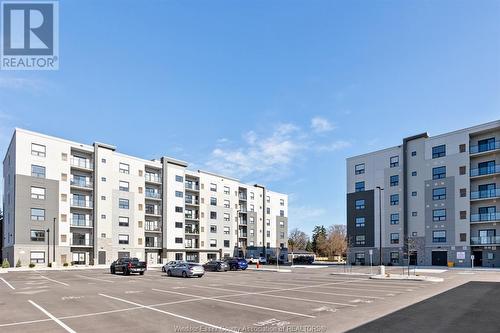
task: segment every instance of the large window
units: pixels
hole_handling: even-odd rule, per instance
[[[355,263],[359,265],[364,265],[365,263],[365,254],[361,252],[357,252],[359,253],[355,253]]]
[[[118,235],[118,240],[119,244],[129,244],[129,235],[121,234]]]
[[[120,198],[119,201],[119,208],[122,209],[129,209],[129,200],[127,199]]]
[[[175,239],[175,243],[179,244],[182,243],[183,243],[183,238],[178,237],[176,238]]]
[[[228,186],[224,186],[224,194],[229,195],[230,193],[230,188]]]
[[[210,245],[210,247],[217,247],[217,240],[215,239],[210,239],[209,243]]]
[[[119,181],[119,189],[120,191],[124,191],[128,192],[129,190],[129,182],[123,181]]]
[[[437,188],[433,189],[433,200],[442,200],[446,199],[446,188],[444,187],[440,188]]]
[[[436,167],[432,169],[432,173],[433,177],[431,178],[434,180],[439,179],[446,178],[446,166],[442,166],[440,167]]]
[[[129,217],[125,217],[121,216],[119,218],[119,226],[121,226],[128,227],[129,225]]]
[[[395,225],[399,224],[399,213],[394,213],[390,215],[390,223],[391,225]]]
[[[224,247],[228,248],[229,246],[230,248],[230,241],[228,240],[224,240]]]
[[[446,209],[437,209],[433,210],[433,221],[445,221],[446,219]]]
[[[181,191],[175,191],[175,196],[179,198],[183,198],[183,192]]]
[[[358,235],[355,237],[355,241],[356,245],[365,245],[365,235]]]
[[[357,210],[361,210],[365,209],[365,200],[363,199],[359,199],[355,201],[355,209]]]
[[[399,262],[399,252],[391,252],[390,255],[390,259],[392,264],[398,264]]]
[[[433,237],[433,242],[436,243],[442,243],[446,242],[446,231],[442,230],[437,230],[439,231],[433,231],[432,235]]]
[[[399,165],[399,156],[394,156],[390,157],[390,165],[391,169],[393,167],[398,167]]]
[[[224,226],[223,230],[224,234],[229,235],[230,233],[230,227],[228,226]]]
[[[217,233],[217,226],[215,225],[210,225],[210,233]]]
[[[45,263],[45,252],[37,251],[31,251],[30,254],[30,262],[35,264],[40,263]]]
[[[394,194],[390,196],[390,204],[391,206],[395,205],[399,205],[399,194]]]
[[[211,197],[210,200],[210,205],[215,206],[217,205],[217,198],[213,197]]]
[[[399,233],[391,233],[390,236],[390,240],[391,244],[399,244]]]
[[[44,242],[45,240],[45,231],[43,230],[31,230],[30,233],[30,237],[31,241],[35,241]]]
[[[177,175],[176,174],[175,179],[177,182],[181,182],[182,184],[183,180],[183,177],[179,175]]]
[[[432,148],[432,159],[446,156],[446,146],[444,145],[440,145]]]
[[[46,190],[45,188],[35,187],[31,187],[31,198],[34,199],[45,200],[45,196]]]
[[[224,213],[224,221],[226,222],[230,222],[230,214],[228,213]]]
[[[399,184],[399,175],[392,175],[394,176],[390,176],[390,186],[398,186]]]
[[[356,217],[355,221],[356,225],[356,227],[365,227],[365,217]]]
[[[43,145],[32,143],[31,148],[31,154],[35,156],[44,157],[46,156],[46,147]]]
[[[129,164],[121,163],[119,163],[119,171],[120,173],[129,174],[130,172],[130,168]]]
[[[46,176],[46,171],[45,167],[36,165],[32,165],[31,168],[31,176],[34,177],[41,178],[45,178]]]
[[[211,211],[210,214],[210,219],[217,219],[217,212]]]
[[[230,208],[230,201],[228,200],[224,200],[224,208]]]
[[[217,190],[217,184],[213,183],[210,183],[210,191],[216,192]]]
[[[355,192],[361,192],[365,190],[365,182],[363,181],[359,181],[361,182],[356,182],[355,185]]]
[[[363,163],[361,164],[359,164],[355,165],[355,173],[356,175],[360,174],[364,174],[365,172],[365,164]]]
[[[45,219],[45,210],[43,209],[35,208],[31,208],[31,220],[36,221],[44,221]]]

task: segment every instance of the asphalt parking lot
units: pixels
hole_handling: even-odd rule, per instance
[[[143,332],[340,332],[354,328],[464,283],[478,275],[441,274],[446,278],[443,283],[373,280],[360,276],[331,275],[340,269],[327,267],[319,269],[296,268],[292,273],[267,272],[254,270],[219,272],[207,272],[203,278],[180,278],[168,277],[159,270],[148,270],[144,276],[134,275],[129,276],[111,275],[108,270],[81,270],[12,272],[0,275],[0,332],[120,332],[133,330]]]

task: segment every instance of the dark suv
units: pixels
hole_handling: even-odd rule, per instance
[[[224,260],[228,265],[230,270],[239,270],[237,269],[245,270],[248,268],[248,264],[246,260],[243,258],[227,258]]]

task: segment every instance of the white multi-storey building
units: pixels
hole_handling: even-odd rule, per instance
[[[22,265],[55,263],[90,264],[107,264],[119,257],[129,256],[144,259],[150,264],[177,259],[199,262],[226,256],[261,256],[286,258],[288,202],[287,195],[270,191],[263,186],[242,184],[236,179],[202,171],[190,171],[186,162],[166,157],[156,160],[147,160],[119,153],[114,146],[96,142],[90,146],[21,129],[16,129],[3,162],[4,192],[3,255],[13,266],[19,259]]]
[[[500,231],[500,120],[432,137],[426,133],[403,139],[401,145],[347,159],[347,221],[349,245],[349,260],[354,263],[369,264],[371,252],[373,264],[383,263],[402,264],[409,260],[412,264],[425,265],[443,265],[470,266],[473,262],[477,266],[500,267]]]

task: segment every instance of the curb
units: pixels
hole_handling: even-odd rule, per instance
[[[290,273],[293,271],[290,269],[280,269],[262,268],[250,268],[249,266],[248,270],[256,271],[269,272],[275,272],[286,273]]]
[[[415,281],[438,282],[443,282],[444,280],[443,278],[427,276],[414,276],[398,275],[391,274],[387,275],[376,275],[370,276],[370,279],[381,280],[396,280]]]

